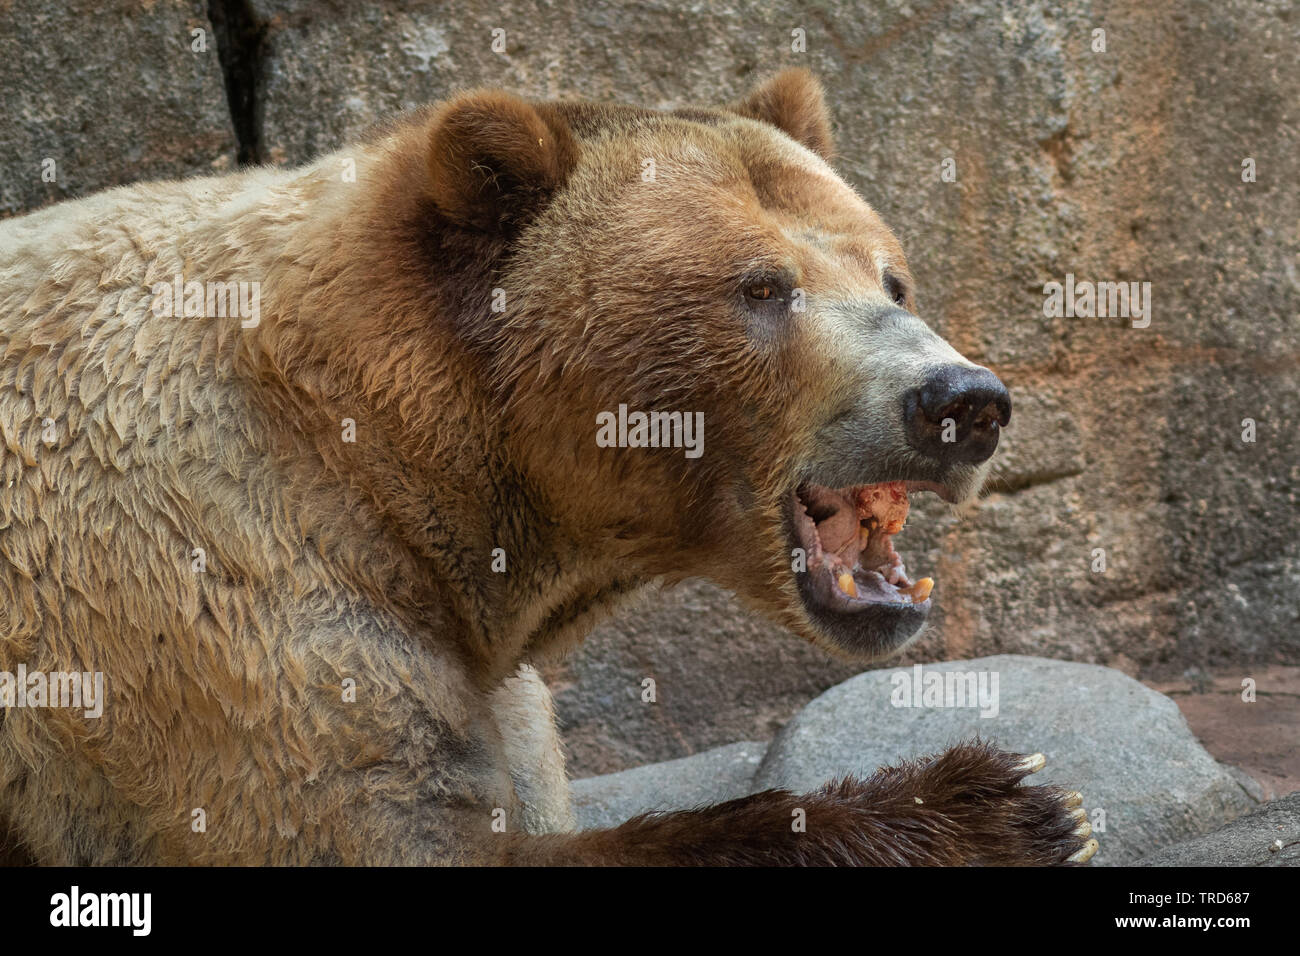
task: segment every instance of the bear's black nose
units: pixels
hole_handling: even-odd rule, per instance
[[[1000,428],[1008,424],[1011,411],[1010,395],[1002,382],[990,370],[953,364],[941,367],[931,372],[924,384],[908,393],[904,400],[904,412],[908,443],[915,449],[947,465],[984,462],[992,455],[998,443]]]

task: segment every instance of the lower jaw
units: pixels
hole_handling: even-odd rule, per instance
[[[853,613],[829,612],[805,601],[804,608],[819,644],[861,662],[870,662],[890,657],[904,650],[922,634],[931,606],[929,600],[920,605],[895,605],[873,604]]]

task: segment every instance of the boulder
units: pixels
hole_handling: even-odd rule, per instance
[[[1063,785],[1081,791],[1100,844],[1096,864],[1128,864],[1161,848],[1210,831],[1255,806],[1244,788],[1199,745],[1172,701],[1112,668],[1004,654],[980,659],[866,672],[830,689],[800,711],[773,740],[753,781],[754,790],[780,786],[802,792],[843,774],[869,775],[881,766],[943,749],[976,734],[1010,751],[1045,754],[1048,765],[1029,782]],[[983,706],[951,696],[947,702],[965,706],[933,706],[924,689],[948,675],[968,675],[990,692]]]
[[[1139,866],[1201,866],[1218,867],[1241,866],[1277,866],[1300,867],[1300,791],[1286,797],[1270,802],[1210,833],[1165,848],[1134,862]]]
[[[766,744],[746,741],[712,749],[689,757],[635,768],[611,774],[572,781],[573,808],[580,829],[614,827],[640,813],[652,810],[688,809],[741,797],[751,792],[751,781],[766,749]]]

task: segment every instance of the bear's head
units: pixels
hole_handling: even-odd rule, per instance
[[[1010,410],[1009,393],[992,373],[964,359],[916,316],[914,283],[899,243],[877,214],[831,167],[831,128],[820,85],[805,71],[786,71],[729,108],[663,111],[585,104],[532,103],[500,92],[470,92],[441,105],[429,123],[428,172],[431,200],[448,231],[440,241],[449,265],[477,248],[483,261],[453,318],[454,334],[479,361],[502,444],[556,533],[570,536],[601,573],[628,579],[707,577],[810,640],[867,660],[899,649],[918,634],[931,606],[931,580],[912,578],[893,547],[913,492],[932,492],[953,503],[975,496]]]

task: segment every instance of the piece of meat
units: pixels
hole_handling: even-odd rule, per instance
[[[857,515],[859,519],[868,519],[875,518],[879,529],[890,535],[899,534],[905,523],[909,508],[909,501],[905,483],[898,481],[865,486],[856,490],[856,499]]]

